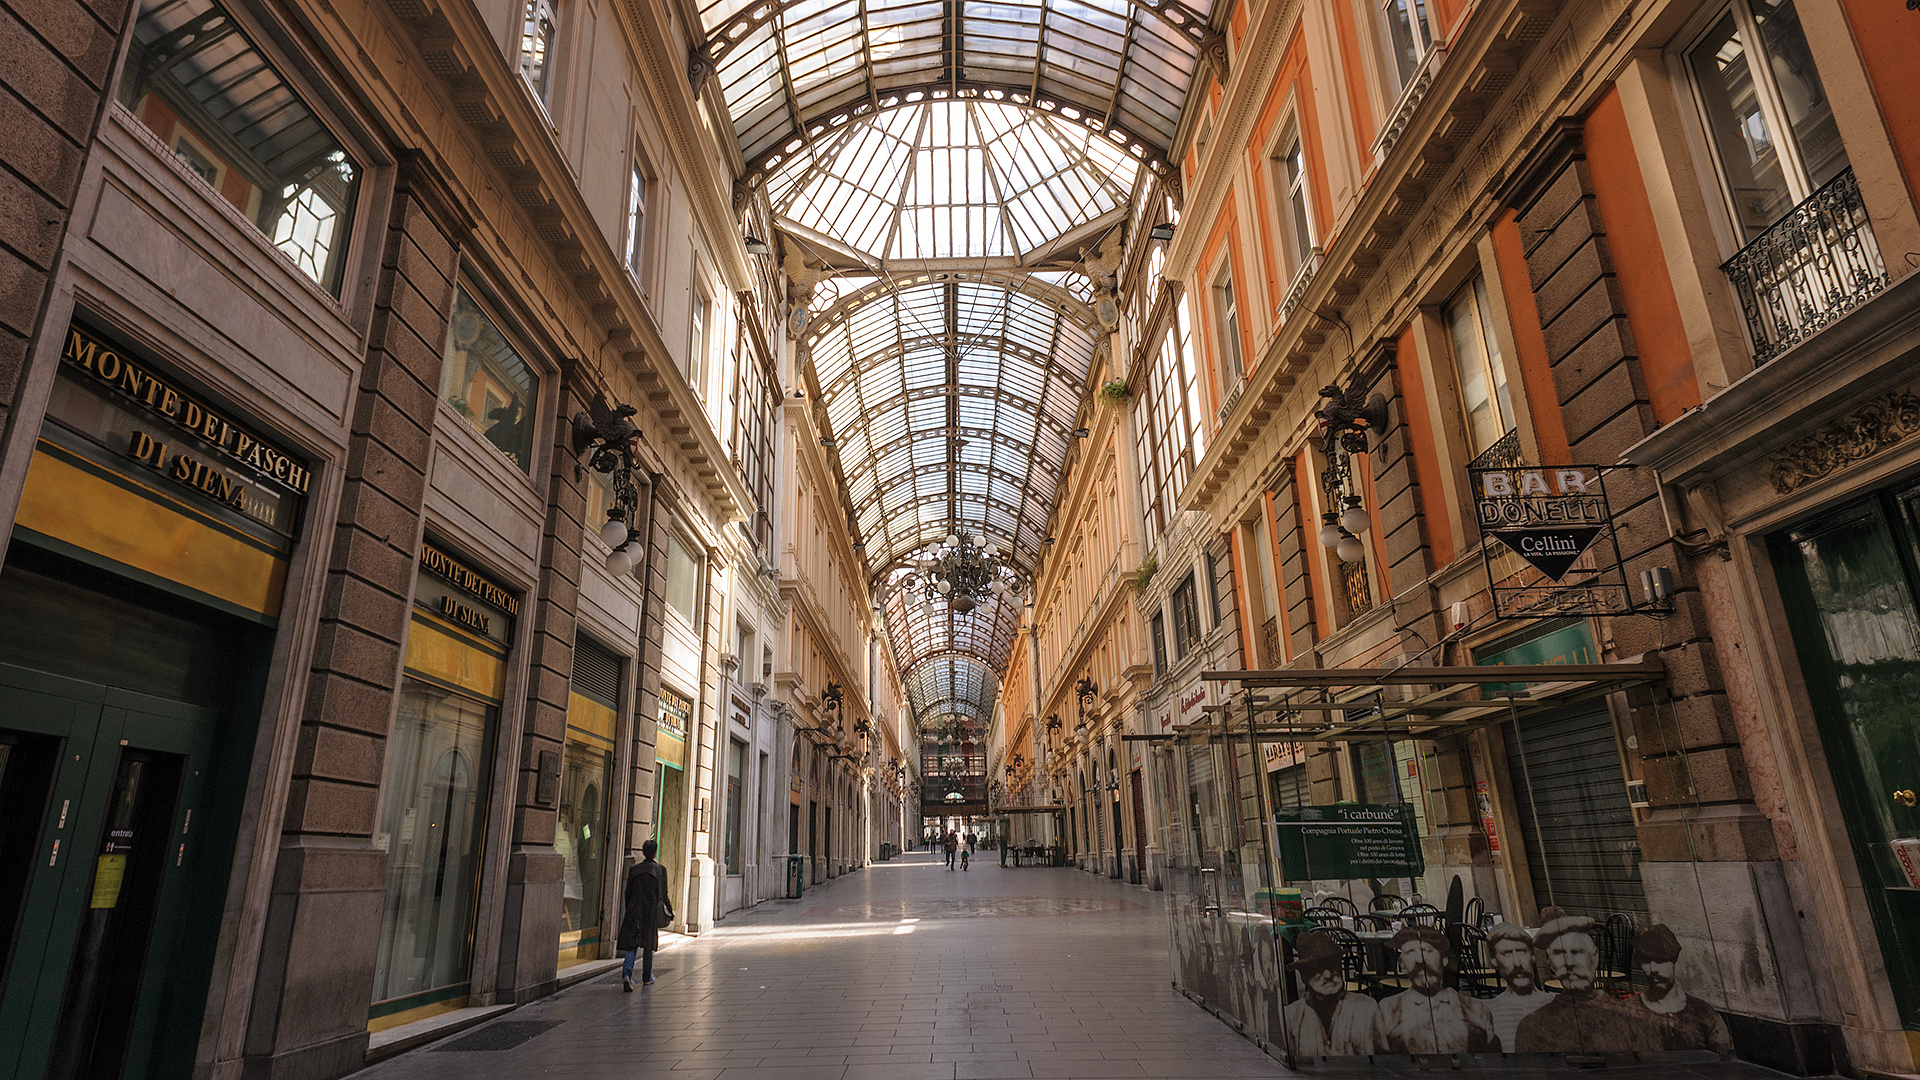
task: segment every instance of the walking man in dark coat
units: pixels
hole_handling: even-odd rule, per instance
[[[664,865],[655,860],[658,843],[651,838],[642,844],[643,859],[629,868],[626,878],[625,903],[616,947],[623,953],[622,979],[624,992],[634,989],[633,974],[636,949],[643,953],[642,983],[654,983],[653,958],[658,946],[658,930],[671,922],[674,913],[667,895],[667,881]]]

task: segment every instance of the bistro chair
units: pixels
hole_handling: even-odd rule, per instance
[[[1466,902],[1463,913],[1462,921],[1466,924],[1476,927],[1485,928],[1485,918],[1484,903],[1480,897],[1474,896]]]
[[[1617,994],[1625,994],[1631,991],[1633,967],[1633,941],[1637,928],[1632,917],[1624,913],[1616,913],[1608,917],[1604,925],[1605,937],[1596,936],[1596,943],[1600,951],[1598,977]]]
[[[1496,997],[1502,992],[1503,987],[1492,961],[1491,951],[1485,931],[1476,925],[1461,923],[1452,928],[1450,936],[1454,946],[1457,988],[1472,997],[1484,999]]]
[[[1419,903],[1408,905],[1396,914],[1403,922],[1428,926],[1444,931],[1446,927],[1446,917],[1444,912],[1429,904]]]
[[[1339,911],[1326,907],[1315,907],[1304,910],[1303,918],[1319,927],[1329,929],[1344,928],[1344,916]]]
[[[1397,894],[1383,894],[1374,895],[1369,908],[1375,912],[1391,912],[1398,911],[1405,907],[1407,903],[1405,898]]]
[[[1370,968],[1366,944],[1351,932],[1341,928],[1335,927],[1328,929],[1340,946],[1342,959],[1342,978],[1348,991],[1377,996],[1378,977]]]
[[[1376,912],[1354,916],[1355,927],[1357,931],[1367,931],[1386,932],[1393,930],[1393,919],[1391,915],[1384,913]]]
[[[1331,896],[1322,900],[1319,905],[1324,908],[1335,910],[1348,917],[1356,917],[1359,913],[1357,906],[1349,899],[1339,896]]]

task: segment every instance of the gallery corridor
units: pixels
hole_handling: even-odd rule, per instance
[[[910,853],[815,888],[801,901],[776,901],[731,916],[709,935],[680,941],[657,955],[657,984],[623,993],[617,969],[467,1032],[361,1072],[363,1080],[518,1080],[522,1077],[819,1080],[1034,1077],[1239,1077],[1286,1075],[1278,1063],[1170,987],[1163,895],[1066,869],[1004,869],[985,851],[970,872],[948,872],[933,853]],[[539,1032],[505,1049],[461,1050],[470,1039],[496,1046]]]

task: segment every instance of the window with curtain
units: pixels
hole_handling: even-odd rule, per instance
[[[1393,89],[1397,93],[1406,87],[1432,47],[1432,37],[1426,0],[1380,0],[1379,8],[1388,56],[1390,72],[1395,78]]]
[[[1234,384],[1238,383],[1245,371],[1238,312],[1233,280],[1229,269],[1223,268],[1215,283],[1214,291],[1218,322],[1223,388],[1230,392]]]
[[[637,280],[644,282],[644,248],[648,185],[647,178],[637,160],[631,170],[626,226],[625,260],[629,271]]]
[[[1490,302],[1483,275],[1477,274],[1447,304],[1446,315],[1471,451],[1478,455],[1513,428],[1513,413],[1503,360],[1492,324]]]

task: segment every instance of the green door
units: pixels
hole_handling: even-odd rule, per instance
[[[1920,837],[1920,811],[1909,804],[1920,780],[1920,580],[1920,489],[1875,498],[1827,515],[1817,523],[1776,538],[1773,552],[1827,757],[1903,1024],[1910,1030],[1920,1030],[1920,890],[1910,886],[1896,858],[1893,840]]]
[[[193,817],[204,784],[215,716],[212,710],[0,664],[0,746],[6,750],[0,778],[0,800],[28,810],[20,835],[31,838],[29,873],[0,886],[0,913],[9,916],[11,936],[0,997],[0,1079],[147,1078],[174,944],[179,938],[198,842]]]

